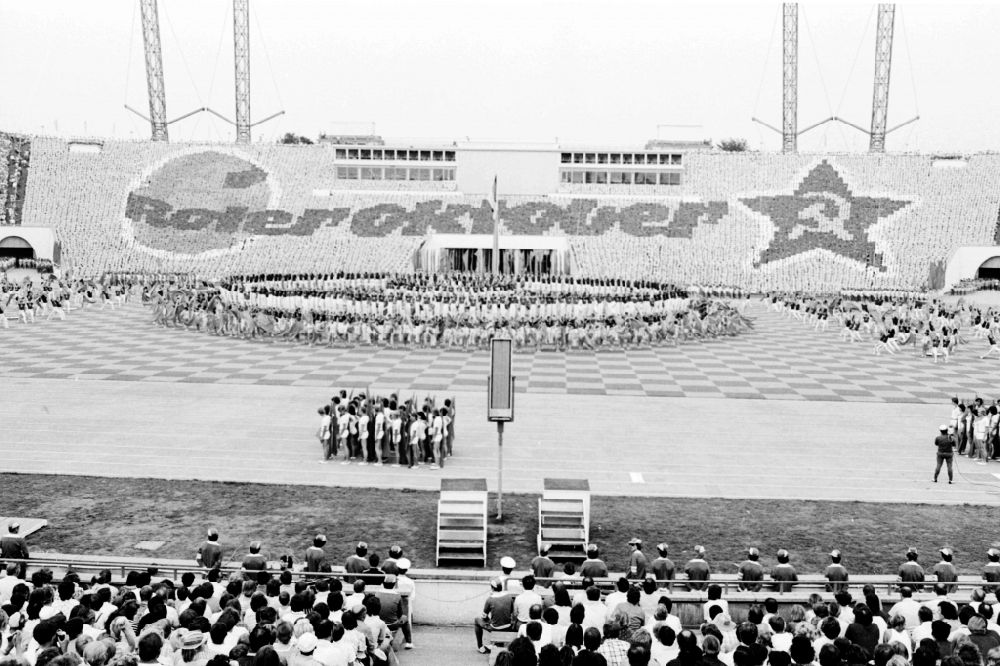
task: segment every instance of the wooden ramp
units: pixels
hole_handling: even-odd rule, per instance
[[[538,532],[537,541],[539,548],[544,542],[550,546],[549,557],[554,561],[583,561],[586,557],[585,549],[589,539],[590,493],[589,482],[585,479],[570,479],[544,478],[543,493],[539,501]]]
[[[436,559],[439,566],[445,563],[486,566],[487,518],[487,485],[485,479],[442,479],[438,509],[437,548]]]
[[[44,519],[20,517],[0,517],[0,536],[4,536],[8,534],[8,525],[12,523],[18,523],[20,527],[19,532],[19,536],[26,537],[43,528],[48,526],[48,521]]]

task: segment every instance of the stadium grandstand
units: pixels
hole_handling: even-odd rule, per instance
[[[490,235],[492,221],[485,164],[506,164],[511,178],[499,177],[501,235],[565,237],[569,248],[569,271],[580,277],[650,278],[679,284],[736,285],[751,291],[826,291],[842,289],[915,289],[945,286],[931,283],[937,268],[959,247],[991,245],[996,237],[1000,202],[1000,157],[984,154],[946,160],[928,155],[842,154],[838,155],[736,154],[702,151],[680,153],[587,149],[518,150],[454,146],[410,150],[377,146],[231,146],[99,141],[78,152],[73,141],[5,135],[5,223],[52,228],[65,249],[64,263],[81,276],[97,277],[106,272],[193,272],[209,277],[262,272],[378,272],[411,270],[420,244],[436,234]]]

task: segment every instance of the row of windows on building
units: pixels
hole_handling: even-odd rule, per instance
[[[336,159],[359,160],[415,161],[422,161],[455,162],[455,150],[394,149],[388,148],[337,148],[335,154]]]
[[[560,170],[560,183],[567,184],[657,185],[681,185],[681,172],[652,172],[608,171],[576,170]]]
[[[678,153],[629,153],[579,152],[565,152],[561,154],[561,164],[601,164],[668,165],[677,166],[682,164],[682,155]]]
[[[385,180],[408,181],[455,181],[455,168],[417,168],[395,167],[351,167],[339,166],[337,170],[337,178],[343,180]]]

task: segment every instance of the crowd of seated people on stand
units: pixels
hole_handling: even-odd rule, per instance
[[[646,347],[734,335],[751,328],[751,321],[727,302],[705,298],[690,299],[682,288],[651,282],[557,278],[493,277],[476,274],[424,274],[267,275],[238,277],[223,282],[218,288],[207,286],[200,289],[155,288],[150,299],[156,324],[254,339],[276,339],[323,345],[364,345],[474,349],[484,347],[493,336],[509,336],[518,349],[584,349]]]
[[[490,591],[474,624],[479,653],[491,650],[485,639],[513,638],[494,658],[500,663],[645,664],[680,666],[786,666],[886,665],[898,653],[898,666],[960,666],[946,658],[961,655],[961,666],[990,665],[1000,656],[1000,630],[995,621],[996,594],[1000,584],[1000,550],[989,548],[981,586],[960,594],[951,548],[940,549],[941,560],[926,572],[912,547],[898,570],[899,600],[887,608],[871,584],[862,586],[863,600],[853,598],[850,578],[839,551],[830,552],[831,563],[823,574],[827,592],[810,594],[807,605],[795,598],[782,609],[778,600],[802,583],[786,549],[776,551],[777,563],[766,571],[757,548],[748,548],[737,577],[740,600],[751,604],[742,622],[714,578],[704,547],[681,568],[670,560],[668,544],[657,544],[658,558],[647,559],[640,539],[632,539],[624,576],[613,577],[593,543],[578,571],[569,563],[559,573],[544,544],[523,574],[510,556],[500,559],[501,573],[490,580]],[[217,529],[209,529],[194,558],[200,573],[186,572],[177,581],[159,576],[155,569],[129,572],[123,581],[113,581],[109,569],[86,581],[70,570],[58,583],[44,566],[30,573],[21,563],[8,562],[0,574],[0,666],[132,666],[136,664],[186,666],[293,666],[314,660],[322,666],[397,664],[399,648],[411,648],[416,588],[402,548],[394,544],[383,561],[363,540],[335,571],[324,534],[316,534],[300,563],[287,550],[273,566],[256,540],[238,562],[227,562]],[[671,598],[674,588],[694,592],[701,609],[695,622],[682,625]]]
[[[556,664],[654,664],[658,666],[781,666],[819,664],[823,666],[886,665],[896,658],[895,666],[994,666],[1000,662],[1000,627],[996,622],[996,593],[1000,579],[1000,551],[991,547],[983,574],[984,586],[973,590],[967,602],[955,595],[957,576],[950,548],[941,548],[941,561],[932,568],[933,597],[921,600],[913,598],[929,579],[912,548],[899,568],[899,601],[886,608],[872,584],[863,585],[863,600],[856,600],[848,589],[848,576],[839,551],[831,552],[831,564],[824,573],[827,594],[811,593],[808,604],[794,603],[782,610],[777,597],[751,598],[745,620],[737,622],[721,587],[714,583],[702,548],[685,567],[686,581],[675,581],[677,566],[669,559],[666,544],[658,544],[659,557],[649,562],[641,552],[641,541],[633,538],[628,573],[617,580],[611,593],[599,587],[593,575],[606,578],[609,570],[593,548],[577,573],[571,564],[559,573],[543,549],[530,565],[531,573],[517,577],[513,558],[501,559],[502,573],[490,581],[490,594],[474,624],[478,652],[494,652],[495,663]],[[755,593],[767,588],[779,594],[790,592],[798,578],[787,551],[780,550],[768,577],[755,547],[747,549],[747,559],[739,565],[738,591]],[[672,611],[671,586],[706,591],[698,629],[686,628]],[[484,640],[487,634],[507,644],[505,648]]]
[[[310,663],[325,666],[386,666],[400,663],[397,651],[413,648],[411,616],[417,588],[407,574],[411,565],[399,546],[392,546],[384,563],[361,542],[336,577],[324,550],[326,536],[317,534],[294,578],[291,557],[282,557],[281,571],[269,570],[259,542],[253,542],[239,569],[225,574],[217,530],[211,529],[195,560],[204,570],[199,574],[185,572],[178,581],[160,576],[156,569],[129,572],[122,584],[107,569],[87,581],[72,571],[57,581],[47,567],[26,576],[15,562],[7,564],[0,579],[0,661],[5,666],[134,666],[138,664],[178,666],[292,666]]]
[[[447,458],[453,455],[456,401],[454,397],[445,399],[439,407],[435,398],[427,396],[421,405],[415,395],[405,400],[396,393],[387,396],[371,395],[366,392],[352,393],[342,389],[331,401],[318,409],[320,424],[317,434],[322,450],[321,464],[340,457],[342,466],[351,463],[400,466],[405,465],[412,468],[426,464],[428,469],[442,469]]]

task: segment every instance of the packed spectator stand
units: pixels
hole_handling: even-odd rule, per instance
[[[951,548],[941,548],[939,562],[925,571],[910,548],[896,576],[849,576],[839,551],[830,552],[831,564],[821,576],[799,574],[788,562],[790,553],[778,549],[776,565],[763,564],[757,548],[748,548],[736,575],[715,573],[708,553],[699,548],[686,564],[672,562],[668,544],[656,544],[657,556],[644,554],[642,541],[632,538],[624,574],[612,574],[593,543],[578,570],[570,564],[561,569],[548,558],[544,546],[537,557],[522,567],[506,556],[487,584],[470,572],[457,572],[469,585],[487,588],[473,599],[483,610],[473,618],[478,650],[498,663],[596,663],[586,651],[601,653],[607,663],[629,663],[627,654],[652,653],[652,664],[708,664],[713,654],[725,665],[820,664],[824,666],[882,664],[898,653],[909,664],[931,666],[954,654],[968,653],[963,666],[985,663],[1000,642],[995,620],[996,591],[1000,584],[1000,550],[989,548],[981,579],[958,575]],[[384,560],[362,540],[341,566],[330,561],[326,536],[318,533],[301,557],[285,556],[271,563],[256,540],[241,558],[227,561],[217,530],[211,529],[190,563],[164,567],[130,560],[116,574],[102,562],[81,558],[67,571],[71,557],[29,556],[22,571],[20,558],[8,556],[0,582],[0,664],[14,666],[58,664],[214,664],[296,664],[310,655],[322,665],[406,663],[405,652],[421,643],[413,624],[440,593],[441,571],[415,571],[399,545],[389,547]],[[533,660],[507,662],[503,653],[532,652]],[[544,662],[541,651],[565,654],[569,661]],[[9,535],[1,543],[8,554]]]
[[[1000,201],[1000,156],[972,155],[963,160],[964,169],[938,169],[931,155],[781,155],[693,152],[684,155],[682,184],[652,187],[563,185],[547,196],[501,196],[500,217],[503,235],[556,234],[568,237],[575,276],[652,279],[675,284],[737,284],[748,290],[922,289],[956,246],[993,244]],[[103,141],[98,152],[73,152],[71,142],[40,137],[30,138],[30,166],[20,223],[55,228],[69,264],[83,277],[96,277],[106,271],[189,272],[209,277],[274,272],[379,271],[406,272],[427,233],[489,234],[493,226],[486,198],[456,192],[454,182],[343,181],[330,177],[338,170],[334,150],[328,147],[260,145],[244,147]],[[7,180],[28,171],[27,162],[15,172],[8,165]]]

